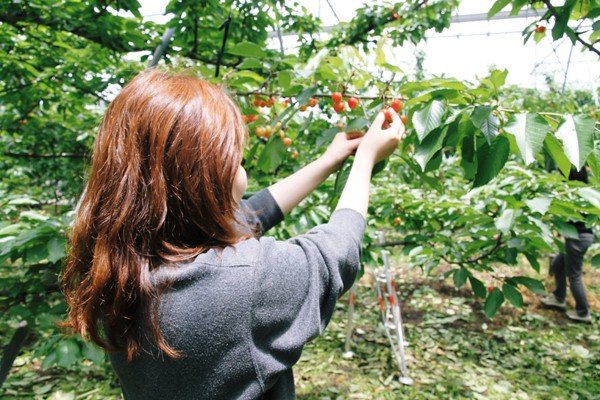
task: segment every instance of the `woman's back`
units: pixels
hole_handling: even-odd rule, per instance
[[[258,398],[262,390],[257,377],[249,344],[252,294],[254,267],[248,263],[240,262],[239,258],[249,252],[251,247],[256,247],[256,241],[248,241],[239,245],[237,255],[227,248],[220,263],[217,253],[212,250],[200,256],[189,264],[177,266],[164,266],[155,272],[156,283],[171,281],[170,288],[162,294],[159,317],[160,328],[168,343],[183,354],[179,359],[160,358],[155,347],[148,341],[143,345],[154,354],[143,352],[130,363],[124,353],[111,354],[110,358],[120,379],[124,394],[127,399],[171,398],[176,399]]]
[[[167,342],[183,355],[175,360],[162,357],[148,339],[144,345],[149,350],[128,363],[125,353],[111,354],[110,358],[119,377],[126,399],[254,399],[258,398],[293,399],[295,392],[291,367],[298,361],[304,344],[322,332],[332,315],[336,301],[352,284],[359,269],[360,243],[366,224],[361,214],[345,208],[334,213],[329,223],[314,228],[306,234],[284,241],[277,241],[269,237],[245,240],[220,252],[213,249],[182,265],[165,265],[154,272],[155,284],[170,282],[167,290],[161,294],[159,325]],[[263,231],[279,221],[282,216],[269,192],[265,189],[246,205],[261,204],[259,225]]]

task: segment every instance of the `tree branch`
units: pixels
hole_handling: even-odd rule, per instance
[[[251,96],[253,95],[270,97],[273,96],[279,96],[282,94],[279,92],[263,92],[256,90],[257,91],[235,92],[232,93],[238,96]],[[383,96],[371,96],[352,94],[346,94],[347,97],[354,97],[358,99],[369,100],[374,100],[381,99]],[[322,98],[330,98],[332,93],[316,93],[311,97]],[[406,100],[398,95],[396,98]]]
[[[574,30],[573,30],[576,40],[589,50],[595,53],[599,56],[600,56],[600,50],[594,47],[593,44],[589,43],[582,39],[580,33]],[[550,0],[542,0],[542,1],[547,7],[550,13],[555,19],[555,24],[559,16],[559,14],[556,8],[551,4]]]
[[[389,20],[381,24],[376,24],[373,20],[369,21],[368,25],[361,31],[356,33],[345,40],[342,40],[341,43],[348,44],[353,44],[361,40],[364,36],[369,34],[372,31],[379,26],[384,26],[396,20],[391,18]],[[411,13],[416,11],[422,7],[426,4],[428,0],[422,0],[416,4],[408,11]]]

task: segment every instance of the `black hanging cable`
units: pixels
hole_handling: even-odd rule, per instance
[[[224,30],[222,45],[218,56],[215,74],[215,78],[219,76],[220,66],[222,61],[222,57],[224,53],[225,47],[228,37],[230,24],[231,24],[232,17],[231,19],[231,13],[230,13],[227,18],[219,28],[219,30]]]

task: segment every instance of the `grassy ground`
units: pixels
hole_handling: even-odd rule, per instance
[[[522,310],[506,305],[492,322],[481,313],[482,302],[474,298],[468,289],[455,290],[450,281],[434,277],[424,278],[420,272],[404,270],[400,262],[395,261],[408,346],[407,351],[409,373],[416,383],[410,387],[401,385],[396,364],[392,358],[378,312],[376,299],[370,280],[364,279],[358,284],[352,359],[342,358],[346,325],[347,297],[338,303],[338,309],[324,335],[307,345],[295,371],[298,399],[429,399],[452,398],[495,399],[600,399],[600,332],[597,325],[570,324],[560,312],[542,309],[532,294],[525,295],[526,307]],[[39,361],[29,352],[19,357],[0,395],[1,399],[120,399],[120,393],[110,368],[86,364],[75,370],[51,369],[42,373]],[[600,319],[600,271],[589,268],[584,276],[595,320]]]
[[[600,332],[597,325],[571,324],[561,312],[541,309],[535,296],[526,293],[524,311],[506,305],[492,322],[482,314],[482,302],[474,297],[467,288],[456,290],[450,281],[437,278],[424,279],[421,274],[404,270],[396,262],[405,331],[409,345],[407,349],[409,374],[416,381],[413,386],[403,386],[398,381],[398,369],[389,351],[383,326],[379,321],[376,301],[371,282],[365,279],[359,284],[353,350],[355,356],[350,361],[343,358],[343,340],[345,333],[347,304],[340,302],[338,311],[324,335],[306,346],[296,372],[299,399],[429,399],[452,398],[495,399],[600,399]],[[595,319],[597,320],[600,300],[600,271],[587,269],[585,280]],[[553,287],[550,279],[546,279],[547,287]]]

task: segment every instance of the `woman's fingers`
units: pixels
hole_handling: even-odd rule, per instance
[[[403,125],[401,120],[399,116],[396,111],[392,108],[390,106],[389,113],[392,116],[392,120],[388,129],[393,133],[396,135],[400,136],[401,134],[401,129]]]
[[[385,121],[385,115],[383,111],[380,111],[376,116],[373,122],[372,126],[381,127]]]

